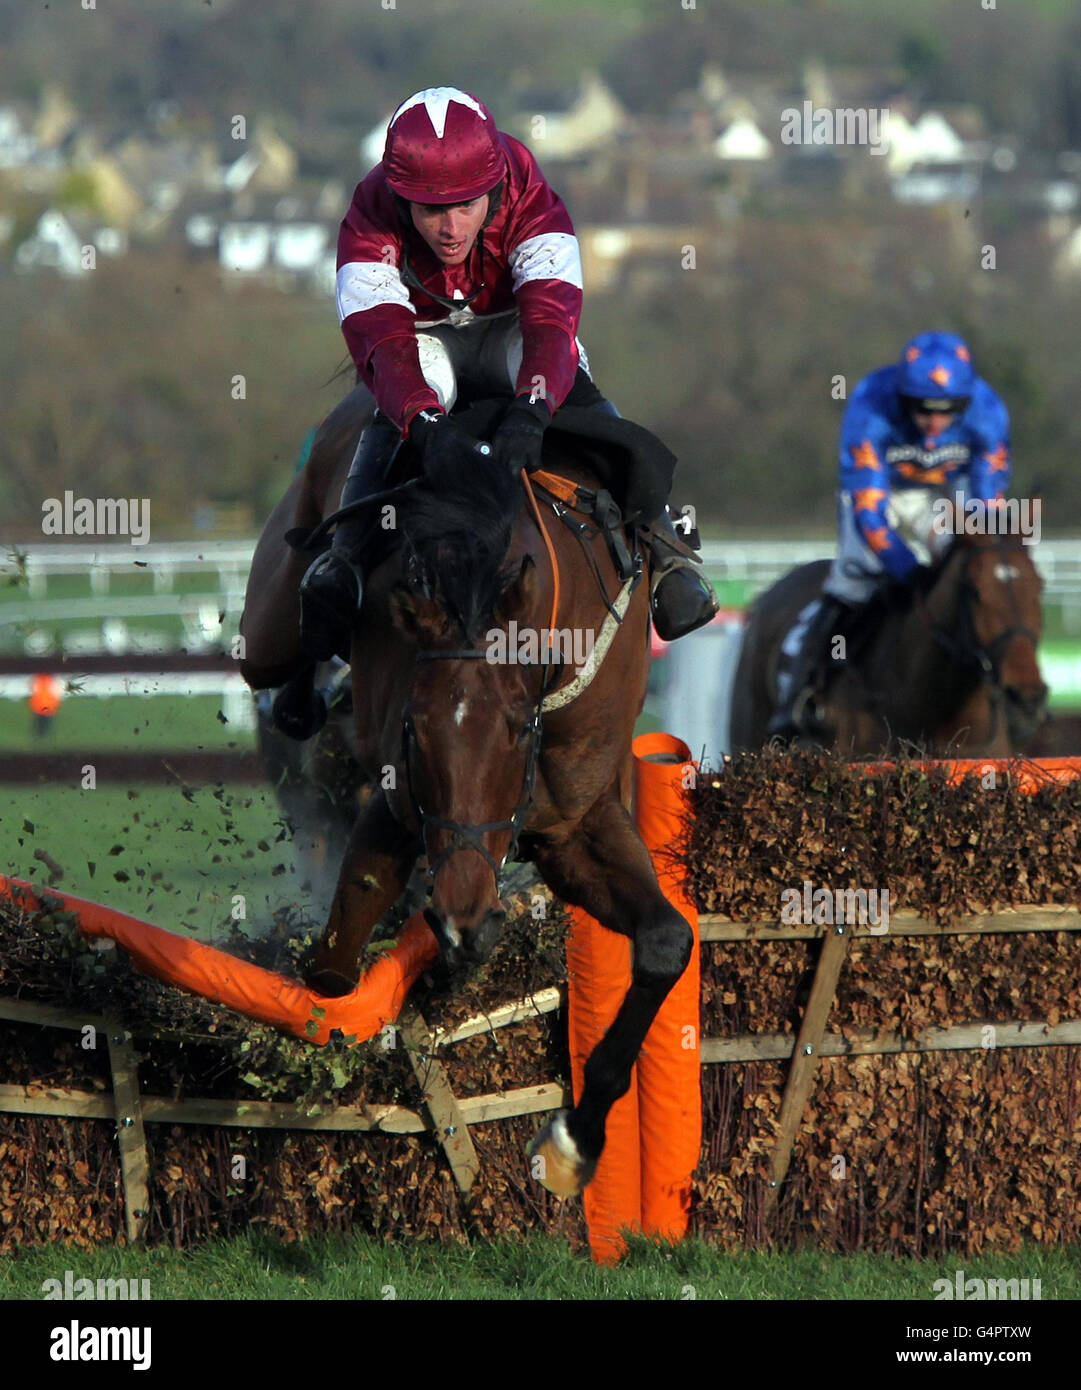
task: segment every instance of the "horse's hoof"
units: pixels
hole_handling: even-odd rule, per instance
[[[530,1146],[529,1151],[531,1173],[548,1191],[559,1197],[579,1196],[596,1172],[596,1161],[583,1158],[567,1127],[567,1110],[560,1110],[555,1113],[538,1134]]]
[[[304,985],[313,993],[323,997],[340,998],[356,990],[358,982],[350,980],[339,972],[325,968],[303,973]]]

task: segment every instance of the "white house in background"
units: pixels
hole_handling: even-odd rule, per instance
[[[218,238],[219,263],[224,270],[238,274],[257,274],[278,269],[296,275],[314,275],[318,273],[330,239],[329,227],[313,222],[297,222],[278,225],[266,222],[246,222],[232,221],[222,224]]]
[[[931,111],[924,114],[911,125],[902,114],[891,112],[886,123],[887,148],[886,163],[894,199],[901,203],[929,205],[950,201],[968,201],[979,194],[981,183],[980,169],[987,152],[985,146],[968,145],[939,113]]]
[[[129,240],[126,232],[116,227],[107,226],[97,229],[93,236],[93,242],[98,252],[112,258],[117,258],[127,253]]]
[[[926,112],[912,125],[901,112],[891,111],[886,124],[888,147],[886,163],[889,174],[905,174],[917,164],[954,164],[966,159],[966,143],[938,112]]]
[[[67,276],[77,277],[86,273],[88,268],[83,263],[83,248],[90,245],[101,255],[116,258],[125,255],[128,249],[128,236],[122,229],[108,225],[95,227],[92,232],[85,217],[76,218],[77,225],[67,215],[50,208],[39,219],[34,236],[19,244],[15,253],[15,265],[21,269],[52,268]]]
[[[980,176],[972,167],[939,165],[913,169],[891,180],[891,191],[895,200],[901,203],[927,206],[950,201],[968,202],[978,195],[980,188]]]
[[[282,269],[297,273],[310,273],[315,271],[326,249],[329,238],[329,229],[324,224],[299,222],[287,224],[276,229],[274,237],[274,262]]]
[[[38,147],[36,139],[31,132],[23,129],[17,111],[11,107],[0,107],[0,168],[16,168],[32,162]]]
[[[265,123],[261,122],[254,130],[244,151],[235,159],[219,167],[215,172],[214,183],[228,192],[236,194],[249,190],[271,193],[283,193],[293,186],[297,175],[298,157],[293,149]]]
[[[15,251],[15,265],[21,269],[49,268],[71,277],[81,276],[86,273],[82,257],[83,239],[63,213],[50,208],[39,218],[34,236],[21,243]]]
[[[627,112],[597,72],[589,71],[581,76],[577,94],[566,109],[517,113],[513,123],[523,139],[540,160],[574,159],[606,145],[627,127]]]
[[[239,156],[236,160],[225,166],[222,175],[222,183],[225,189],[232,193],[238,193],[244,190],[253,177],[259,165],[260,156],[257,150],[249,149]]]
[[[221,227],[219,239],[219,260],[223,269],[232,272],[252,274],[266,270],[269,266],[272,249],[272,235],[274,230],[268,223],[252,222],[244,223],[228,222]]]
[[[719,160],[762,160],[772,157],[773,152],[770,142],[750,116],[742,116],[733,120],[713,143],[713,153]]]
[[[190,245],[200,250],[212,250],[217,244],[219,229],[219,219],[210,213],[197,212],[187,218],[184,225],[185,237]]]

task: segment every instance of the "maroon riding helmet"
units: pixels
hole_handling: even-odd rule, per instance
[[[389,187],[406,201],[433,204],[450,204],[470,201],[492,190],[505,176],[506,162],[493,118],[478,99],[454,87],[431,87],[414,94],[400,105],[389,124],[382,165]]]

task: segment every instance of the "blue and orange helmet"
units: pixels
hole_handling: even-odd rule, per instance
[[[957,413],[966,407],[972,394],[975,378],[970,350],[957,334],[932,331],[916,335],[904,346],[898,366],[897,392],[910,407],[917,405],[927,410],[948,410]]]

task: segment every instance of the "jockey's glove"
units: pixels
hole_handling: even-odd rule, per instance
[[[408,438],[419,448],[425,472],[428,476],[453,475],[476,464],[480,441],[456,425],[445,412],[434,410],[422,410],[409,421]]]
[[[551,419],[552,413],[546,401],[524,394],[515,398],[491,440],[497,460],[515,474],[523,468],[530,474],[540,467],[543,435]]]

